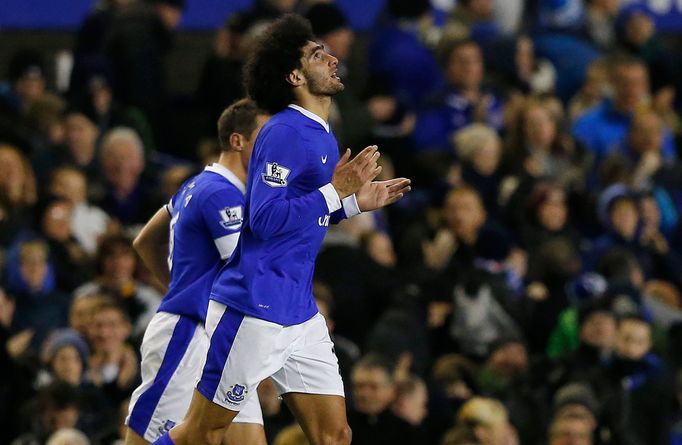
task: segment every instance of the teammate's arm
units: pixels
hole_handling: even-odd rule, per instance
[[[250,199],[251,215],[250,226],[254,234],[261,239],[265,239],[303,229],[323,215],[332,213],[342,208],[342,199],[348,197],[358,190],[363,183],[374,178],[381,170],[376,164],[377,157],[376,147],[368,147],[351,161],[349,150],[342,158],[337,165],[332,182],[304,195],[292,198],[288,196],[288,187],[305,177],[307,166],[307,156],[303,142],[298,132],[294,129],[285,125],[272,126],[264,135],[257,154],[250,162],[255,162],[255,172],[259,172],[259,176],[252,178]]]
[[[156,212],[156,213],[146,224],[134,240],[133,245],[135,250],[141,258],[145,265],[166,289],[170,282],[170,273],[167,260],[169,252],[168,244],[169,240],[169,232],[170,216],[165,205]]]

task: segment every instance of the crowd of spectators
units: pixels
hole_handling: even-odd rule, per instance
[[[48,80],[53,60],[38,48],[18,48],[0,85],[0,444],[118,444],[131,392],[140,380],[138,344],[165,291],[138,259],[130,240],[185,179],[218,158],[214,121],[228,104],[244,95],[240,70],[251,45],[269,22],[286,11],[305,14],[323,45],[339,60],[338,73],[347,88],[336,97],[330,120],[341,147],[380,146],[383,177],[411,177],[414,190],[395,207],[358,216],[331,228],[318,258],[314,293],[333,338],[347,392],[348,417],[354,444],[393,445],[645,445],[682,444],[682,187],[680,98],[682,57],[676,37],[657,34],[653,12],[642,4],[615,0],[518,1],[498,0],[388,0],[371,30],[356,33],[334,1],[257,0],[251,8],[227,17],[201,70],[195,96],[189,101],[196,140],[181,153],[168,154],[169,135],[183,132],[165,118],[174,93],[166,88],[170,72],[166,64],[183,11],[183,0],[100,0],[76,33],[70,88],[59,92]],[[268,379],[259,388],[269,444],[306,445],[307,441]]]

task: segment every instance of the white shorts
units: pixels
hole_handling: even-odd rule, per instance
[[[206,363],[197,389],[209,400],[227,409],[243,412],[256,393],[257,386],[264,378],[271,377],[279,394],[294,392],[301,393],[344,396],[343,382],[339,373],[338,361],[333,348],[324,317],[319,313],[305,322],[297,325],[285,326],[245,315],[211,299],[209,303],[206,325],[206,330],[210,338],[210,345]]]
[[[152,319],[145,333],[141,347],[142,360],[141,365],[142,384],[132,393],[126,424],[139,435],[149,442],[153,442],[184,418],[190,404],[195,386],[199,379],[204,364],[209,343],[209,339],[202,325],[186,317],[160,311]],[[257,393],[235,419],[234,422],[263,424],[262,414]]]

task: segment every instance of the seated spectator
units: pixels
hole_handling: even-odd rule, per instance
[[[614,443],[668,444],[669,439],[669,417],[672,404],[672,390],[665,375],[665,369],[659,357],[651,351],[652,343],[651,324],[635,316],[622,318],[618,327],[614,360],[592,379],[592,386],[604,408],[604,417],[612,430]]]
[[[570,414],[554,418],[551,423],[548,434],[548,445],[594,445],[592,429],[593,429],[589,419],[579,415]]]
[[[81,247],[74,237],[71,224],[73,209],[71,203],[64,201],[52,201],[45,209],[42,219],[42,232],[46,239],[50,252],[50,257],[54,267],[57,286],[62,290],[70,292],[90,278],[90,258]]]
[[[11,56],[8,65],[8,77],[11,91],[7,96],[0,99],[14,109],[17,114],[22,113],[27,110],[33,101],[41,96],[45,93],[47,84],[46,75],[46,65],[43,54],[34,49],[18,49]]]
[[[656,34],[656,15],[648,5],[636,3],[627,5],[621,10],[616,23],[620,46],[626,51],[634,56],[640,57],[646,64],[651,76],[652,102],[655,109],[665,117],[666,125],[677,135],[680,131],[680,120],[673,107],[676,95],[675,84],[676,58]]]
[[[569,299],[567,293],[568,286],[578,275],[581,269],[581,262],[579,254],[570,240],[563,238],[556,238],[545,242],[535,251],[529,266],[528,278],[529,284],[526,288],[525,315],[525,326],[531,352],[536,353],[542,353],[547,345],[547,341],[559,318],[561,312],[569,306]]]
[[[502,103],[493,93],[483,87],[484,65],[482,53],[478,44],[471,40],[449,42],[443,46],[443,67],[447,81],[447,90],[440,94],[437,102],[419,112],[413,137],[418,151],[431,150],[448,151],[450,138],[454,132],[474,122],[484,123],[499,131],[503,126]]]
[[[87,294],[73,299],[69,311],[69,328],[77,332],[82,336],[86,338],[88,337],[95,309],[108,298],[102,295],[92,294]]]
[[[568,240],[575,246],[580,246],[580,238],[578,232],[570,225],[569,211],[566,192],[560,187],[548,184],[539,184],[530,197],[527,204],[527,219],[522,231],[522,236],[524,247],[532,256],[545,242],[562,238]]]
[[[650,231],[643,233],[639,233],[639,212],[634,198],[627,196],[620,196],[612,199],[608,206],[609,210],[609,231],[595,241],[592,254],[592,259],[598,259],[606,252],[614,248],[622,248],[634,255],[646,278],[656,278],[666,280],[682,285],[679,277],[682,270],[682,263],[675,253],[670,250],[668,245],[663,238]]]
[[[356,363],[351,376],[351,383],[353,398],[353,404],[349,408],[348,421],[353,433],[353,443],[359,445],[369,444],[378,445],[386,445],[398,443],[405,444],[415,444],[419,443],[415,429],[408,423],[394,415],[390,409],[397,393],[391,365],[379,356],[367,355]]]
[[[446,195],[443,208],[443,216],[445,227],[456,237],[456,246],[452,261],[461,267],[473,268],[475,260],[480,259],[492,261],[503,264],[511,254],[512,244],[510,237],[504,229],[489,219],[486,209],[479,193],[475,188],[468,186],[463,186],[452,190]]]
[[[28,402],[24,408],[27,425],[26,432],[14,441],[12,445],[32,445],[36,443],[45,443],[50,436],[58,430],[76,428],[79,424],[81,413],[79,402],[79,392],[66,382],[55,382],[41,389],[35,399]]]
[[[80,386],[84,379],[86,367],[89,360],[89,356],[90,352],[86,342],[78,333],[69,329],[61,329],[56,331],[47,339],[44,347],[48,368],[48,375],[43,376],[43,379],[53,381],[55,380],[65,382],[75,387]]]
[[[98,275],[94,280],[84,284],[74,291],[74,299],[80,299],[87,295],[100,294],[111,295],[125,309],[127,316],[133,324],[133,335],[140,337],[156,311],[161,300],[161,295],[154,289],[137,281],[134,275],[137,262],[137,257],[129,239],[122,235],[111,235],[102,239],[99,246],[97,256],[97,265]]]
[[[49,258],[49,248],[43,240],[33,240],[20,243],[15,252],[12,253],[7,268],[7,291],[16,298],[16,311],[13,323],[13,329],[17,330],[32,329],[35,334],[31,344],[36,350],[52,329],[66,327],[68,310],[70,299],[69,295],[57,289],[54,267]]]
[[[416,428],[420,427],[423,423],[428,414],[428,393],[426,385],[419,377],[413,375],[405,379],[396,382],[396,397],[391,406],[391,409],[394,414]]]
[[[566,350],[559,356],[560,351],[556,342],[557,330],[552,333],[552,338],[548,344],[548,356],[553,357],[559,357],[551,377],[548,381],[552,386],[556,387],[572,381],[586,380],[592,373],[608,365],[613,355],[616,340],[617,324],[616,316],[612,310],[608,298],[587,303],[578,309],[576,323],[578,332],[574,334],[569,331],[570,327],[565,316],[563,322],[564,336],[568,338],[576,335],[578,344],[574,350]]]
[[[474,363],[462,356],[457,354],[446,354],[441,356],[435,361],[432,371],[432,377],[439,391],[443,393],[450,403],[453,410],[453,415],[458,411],[461,405],[477,393],[478,389],[475,377],[478,370]]]
[[[497,214],[498,202],[498,195],[501,176],[498,169],[501,156],[501,141],[494,129],[483,124],[471,124],[461,129],[454,134],[453,141],[459,159],[462,163],[462,180],[474,188],[480,193],[486,209],[492,214]]]
[[[126,343],[131,333],[131,323],[126,313],[116,302],[110,301],[99,306],[94,313],[91,330],[88,337],[92,348],[92,352],[88,366],[88,378],[94,385],[102,390],[114,407],[128,397],[137,382],[139,373],[139,359],[130,345]]]
[[[587,38],[597,46],[603,50],[608,50],[614,47],[616,43],[616,29],[615,24],[617,16],[621,6],[621,0],[587,0],[585,3],[585,15],[583,19],[583,32]]]
[[[499,340],[490,347],[490,352],[481,370],[478,374],[478,385],[482,394],[497,399],[510,409],[508,416],[519,436],[522,443],[534,443],[542,438],[536,423],[544,421],[539,415],[545,407],[542,398],[544,394],[544,383],[533,381],[534,377],[531,371],[529,353],[528,348],[522,340],[511,338]],[[466,409],[466,404],[461,409]]]
[[[675,249],[679,235],[678,231],[680,216],[672,203],[668,200],[669,196],[665,191],[657,190],[650,193],[644,193],[638,198],[638,203],[641,219],[641,238],[643,238],[646,244],[657,244],[665,242],[668,243],[671,249]]]
[[[552,435],[553,429],[558,420],[567,418],[570,419],[581,419],[584,423],[583,427],[589,432],[589,438],[598,437],[605,443],[610,443],[610,432],[607,426],[599,425],[600,405],[595,394],[586,383],[570,383],[560,388],[555,394],[553,398],[552,407],[553,414],[549,429],[550,437],[557,440],[571,438],[571,434],[566,434],[567,431],[573,431],[577,429],[574,422],[567,422],[573,424],[569,427],[559,428],[564,433]]]
[[[528,176],[536,180],[546,180],[562,185],[580,184],[584,175],[581,156],[574,148],[571,140],[562,131],[564,116],[563,108],[558,99],[552,96],[545,97],[532,97],[526,100],[507,138],[506,156],[505,163],[510,173],[521,177]]]
[[[609,80],[614,92],[613,99],[606,100],[577,119],[573,126],[572,133],[576,140],[584,145],[587,150],[594,154],[598,162],[612,152],[623,153],[623,146],[632,117],[635,112],[647,105],[646,101],[649,95],[649,74],[646,67],[641,60],[628,56],[621,56],[609,60]],[[666,131],[661,152],[664,159],[672,159],[675,155],[675,146],[670,133]]]
[[[81,413],[80,426],[83,432],[93,435],[113,426],[114,420],[114,413],[113,406],[102,391],[87,379],[90,352],[85,339],[78,333],[69,329],[61,329],[56,331],[48,338],[44,347],[47,365],[44,371],[38,375],[38,383],[44,385],[56,381],[64,382],[79,390]]]
[[[0,143],[0,247],[8,247],[15,237],[30,224],[32,215],[31,208],[37,201],[37,186],[33,170],[29,162],[16,147]]]
[[[67,152],[63,156],[62,163],[68,163],[73,165],[82,170],[86,173],[88,180],[93,181],[98,179],[97,164],[97,145],[100,134],[100,131],[93,121],[83,113],[72,111],[65,117],[66,143]]]
[[[60,199],[66,200],[72,205],[71,224],[73,235],[87,253],[93,255],[96,251],[98,238],[105,233],[110,222],[109,216],[100,208],[89,203],[87,197],[87,178],[80,170],[70,167],[59,167],[53,171],[49,189],[50,194]]]
[[[376,263],[386,268],[392,269],[396,267],[397,260],[395,251],[392,240],[386,233],[378,231],[372,231],[362,237],[361,241],[368,256]]]
[[[457,416],[458,425],[462,425],[466,426],[472,430],[478,442],[482,445],[519,445],[518,436],[514,427],[509,423],[507,411],[502,403],[494,399],[478,397],[474,397],[463,405]]]
[[[608,66],[606,60],[602,58],[592,62],[588,68],[584,82],[577,93],[571,99],[568,105],[568,111],[570,122],[574,122],[588,110],[599,104],[606,96],[608,88]]]
[[[155,207],[149,207],[154,191],[142,182],[142,175],[145,165],[143,146],[139,136],[131,129],[120,127],[111,130],[104,136],[99,160],[106,188],[104,194],[97,204],[111,216],[118,219],[123,225],[143,224]]]
[[[86,75],[86,79],[83,83],[87,90],[78,104],[80,110],[90,121],[96,125],[99,134],[105,134],[110,130],[117,127],[128,127],[133,129],[140,135],[147,158],[149,154],[155,147],[151,128],[146,116],[138,109],[132,106],[127,106],[121,103],[113,97],[111,73],[104,69],[96,69]]]

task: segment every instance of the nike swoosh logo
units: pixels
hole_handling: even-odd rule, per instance
[[[325,156],[321,156],[321,160],[323,164],[326,164],[328,156],[327,158],[327,155],[323,155]]]

